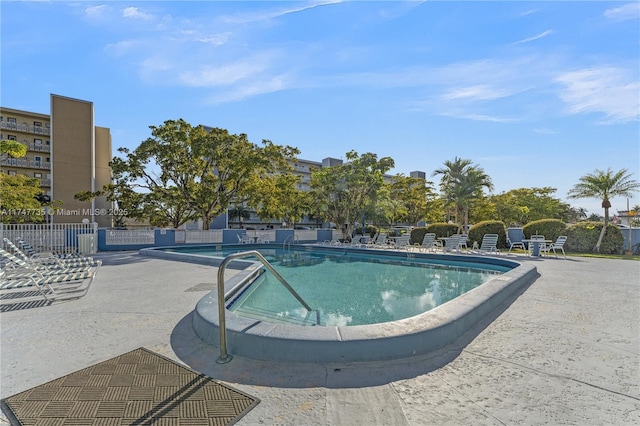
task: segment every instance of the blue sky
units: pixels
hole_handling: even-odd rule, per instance
[[[113,147],[135,147],[150,135],[148,126],[179,118],[246,134],[256,144],[263,139],[300,148],[300,158],[320,161],[326,157],[342,157],[351,149],[394,158],[396,166],[390,173],[432,172],[456,156],[470,159],[492,177],[496,193],[521,188],[550,186],[558,189],[555,195],[562,200],[580,177],[597,169],[627,169],[640,181],[640,2],[427,1],[421,2],[260,1],[256,2],[189,1],[73,1],[1,1],[1,105],[48,114],[50,93],[93,101],[97,125],[111,128]],[[602,214],[599,200],[570,200],[571,205]],[[612,211],[626,209],[626,199],[614,199]],[[640,204],[640,194],[630,204]]]

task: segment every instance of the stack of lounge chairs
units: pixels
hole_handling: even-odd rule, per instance
[[[86,294],[101,264],[101,260],[96,260],[90,257],[76,256],[59,256],[50,252],[35,252],[23,241],[19,240],[15,243],[4,237],[3,245],[6,249],[0,249],[0,302],[4,304],[9,303],[18,303],[36,300],[55,301],[79,298]]]

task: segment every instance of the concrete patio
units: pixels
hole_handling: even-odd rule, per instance
[[[567,425],[636,425],[640,423],[640,262],[577,257],[537,259],[521,256],[511,258],[536,264],[540,277],[449,348],[427,356],[399,361],[361,364],[282,364],[256,361],[236,356],[229,364],[216,364],[217,348],[202,343],[191,330],[191,313],[199,299],[215,287],[217,268],[138,256],[135,251],[97,254],[104,263],[88,294],[83,299],[0,313],[1,353],[0,397],[6,397],[142,346],[148,348],[263,400],[240,421],[239,425],[471,425]],[[229,277],[236,272],[227,268]],[[0,424],[7,424],[2,414]]]

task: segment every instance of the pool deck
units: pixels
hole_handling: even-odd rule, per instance
[[[430,355],[399,361],[373,362],[364,364],[278,363],[251,360],[237,356],[228,364],[215,364],[219,351],[196,338],[190,323],[195,304],[215,285],[217,268],[209,266],[188,264],[140,256],[136,252],[98,253],[104,263],[87,295],[83,299],[0,313],[0,394],[3,398],[142,346],[166,356],[261,399],[260,404],[239,421],[238,425],[470,425],[552,425],[569,424],[592,425],[637,425],[640,420],[640,261],[568,257],[535,259],[523,256],[508,257],[535,265],[541,277],[501,305],[492,317],[483,320],[452,345]],[[239,272],[228,268],[225,279]],[[0,424],[7,424],[4,416],[0,414]]]

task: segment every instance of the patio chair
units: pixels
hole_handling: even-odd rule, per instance
[[[534,256],[543,255],[546,247],[545,236],[543,235],[533,235],[529,238],[528,245],[528,254]]]
[[[468,234],[461,234],[460,237],[458,244],[458,251],[461,251],[464,246],[465,251],[466,250],[468,249],[467,242],[468,238]]]
[[[394,243],[393,247],[396,249],[401,249],[399,250],[408,249],[410,246],[410,241],[411,235],[408,233],[404,234],[394,241]]]
[[[0,264],[6,272],[13,276],[17,276],[21,274],[30,276],[35,271],[42,274],[55,275],[63,275],[87,273],[93,269],[97,270],[101,265],[101,261],[95,259],[90,263],[73,263],[69,262],[65,264],[44,264],[22,259],[10,253],[3,249],[0,249]],[[79,278],[83,278],[89,275],[84,276],[76,275]]]
[[[389,245],[387,240],[388,238],[388,234],[386,233],[380,233],[374,244],[374,247],[381,248],[388,248]]]
[[[436,234],[434,233],[426,233],[423,238],[422,243],[417,247],[421,250],[429,251],[433,251],[437,248],[435,240],[436,236]]]
[[[561,250],[564,257],[565,258],[566,258],[566,254],[563,247],[567,239],[567,236],[559,236],[556,240],[556,241],[550,244],[546,244],[541,248],[541,252],[546,252],[548,255],[550,251],[554,252],[555,257],[557,257],[557,253],[556,250]]]
[[[21,251],[31,258],[41,257],[48,258],[68,259],[84,258],[83,255],[76,252],[63,253],[59,253],[52,251],[38,251],[33,248],[28,242],[20,237],[15,239],[15,240]]]
[[[0,300],[23,302],[35,298],[42,298],[50,302],[58,300],[78,298],[85,295],[94,279],[101,262],[97,260],[98,266],[85,269],[49,269],[27,262],[12,255],[0,248],[0,257],[3,267],[0,271]]]
[[[521,248],[526,253],[528,249],[523,240],[524,238],[524,234],[521,228],[507,228],[507,243],[509,247],[508,253],[510,253],[513,248]]]
[[[33,254],[30,256],[10,240],[7,238],[3,238],[4,244],[11,253],[18,258],[28,263],[45,267],[49,269],[55,268],[62,269],[88,267],[97,266],[97,262],[92,257],[60,257],[42,252]]]
[[[499,251],[497,247],[498,234],[484,234],[479,248],[476,252],[480,254],[490,254],[492,253],[499,254]]]
[[[460,234],[455,234],[455,235],[448,237],[444,239],[443,252],[448,253],[446,252],[450,252],[457,251],[458,250],[460,238]]]

